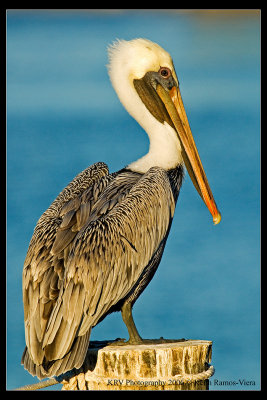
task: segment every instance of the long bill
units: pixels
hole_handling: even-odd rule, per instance
[[[189,124],[184,107],[181,95],[179,88],[174,86],[168,93],[159,83],[156,90],[159,96],[164,104],[173,123],[182,146],[182,156],[191,179],[195,187],[212,215],[214,224],[218,224],[221,219],[221,215],[218,210],[211,190],[203,167],[197,150]]]

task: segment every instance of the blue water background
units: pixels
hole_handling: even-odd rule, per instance
[[[260,388],[260,12],[158,11],[22,11],[9,10],[7,17],[7,227],[7,389],[38,381],[27,373],[19,363],[25,342],[21,283],[23,263],[36,222],[61,190],[81,171],[96,161],[106,161],[112,173],[146,153],[148,146],[147,136],[121,105],[112,88],[107,73],[107,46],[117,38],[130,39],[142,36],[158,43],[171,53],[176,69],[188,118],[215,198],[222,215],[222,222],[217,226],[213,225],[210,214],[199,197],[187,175],[180,194],[171,231],[161,264],[154,278],[134,307],[134,316],[141,335],[146,338],[161,337],[213,340],[212,364],[216,367],[216,374],[211,379],[211,390],[247,390]],[[93,330],[91,338],[95,340],[127,337],[127,331],[118,312],[107,318]],[[241,384],[241,380],[254,381],[255,385]],[[228,381],[224,386],[218,386],[218,381]]]

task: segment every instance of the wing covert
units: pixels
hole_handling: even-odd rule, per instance
[[[83,336],[91,327],[95,326],[101,317],[113,306],[125,297],[131,290],[140,277],[144,269],[163,241],[174,213],[175,203],[167,173],[162,169],[154,166],[135,184],[127,195],[103,217],[87,223],[77,235],[70,250],[62,289],[50,319],[43,343],[54,343],[55,348],[60,336],[61,327],[68,321],[69,326],[72,326],[72,334],[76,331],[76,335]],[[79,309],[77,305],[77,290],[79,290]]]
[[[40,218],[38,221],[32,237],[24,264],[23,275],[23,295],[26,344],[31,357],[36,364],[41,364],[44,357],[43,340],[47,325],[59,294],[65,271],[65,262],[68,255],[68,248],[71,242],[77,234],[79,229],[86,220],[89,212],[84,210],[87,206],[85,205],[85,197],[89,202],[93,202],[93,188],[100,180],[105,178],[108,174],[108,168],[106,164],[102,163],[96,163],[86,169],[76,176],[62,192],[58,196]],[[72,230],[75,217],[78,222],[76,222],[76,229]],[[61,233],[65,229],[65,239]],[[71,233],[67,234],[68,229]],[[79,213],[79,216],[74,216]],[[83,210],[79,211],[81,207]]]

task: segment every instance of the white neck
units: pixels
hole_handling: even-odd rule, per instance
[[[123,85],[120,79],[121,86],[115,88],[120,100],[128,112],[141,125],[148,135],[150,140],[149,152],[144,156],[128,165],[127,168],[140,173],[145,173],[152,167],[157,166],[167,170],[174,168],[183,163],[181,152],[181,147],[179,139],[176,132],[169,124],[160,122],[150,113],[141,100],[134,87],[125,82]]]
[[[147,131],[150,141],[150,145],[148,153],[141,158],[131,163],[127,167],[134,171],[138,172],[143,173],[147,172],[151,167],[156,166],[161,167],[166,170],[174,168],[178,165],[183,163],[181,152],[181,148],[179,140],[176,133],[173,128],[166,123],[163,124],[155,120],[157,126],[153,130]]]
[[[161,123],[150,113],[140,98],[135,89],[133,83],[133,77],[130,62],[131,58],[126,46],[126,51],[125,56],[122,50],[120,53],[112,52],[112,61],[109,67],[109,73],[112,84],[121,102],[129,113],[143,128],[149,136],[150,142],[149,152],[141,158],[127,166],[132,170],[143,173],[147,172],[152,166],[158,166],[167,170],[174,168],[183,162],[181,152],[181,147],[179,139],[174,129],[165,122]],[[141,78],[145,72],[141,70],[139,73]],[[124,44],[121,45],[123,49]],[[119,54],[119,57],[115,56]]]

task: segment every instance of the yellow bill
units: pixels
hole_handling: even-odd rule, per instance
[[[195,144],[188,120],[186,114],[181,96],[180,89],[174,86],[168,93],[159,83],[157,86],[157,92],[159,96],[164,104],[176,130],[182,146],[182,153],[184,161],[190,177],[196,189],[205,203],[211,214],[212,215],[214,224],[218,224],[221,219],[221,215],[217,207],[203,167]]]

